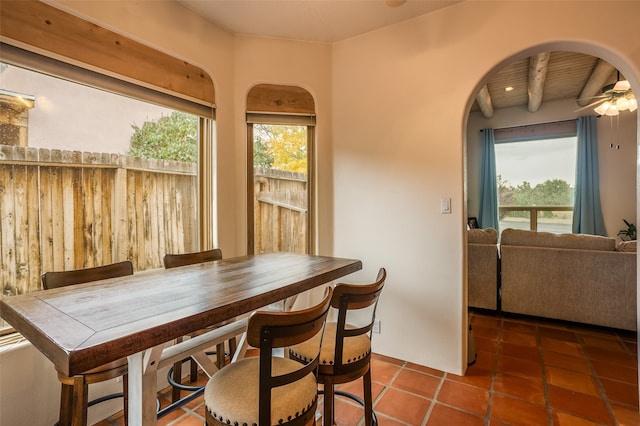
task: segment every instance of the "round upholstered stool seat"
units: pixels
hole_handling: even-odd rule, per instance
[[[206,409],[214,420],[225,425],[251,426],[258,425],[259,390],[259,357],[241,360],[221,369],[212,376],[205,388],[204,397]],[[314,418],[317,400],[317,380],[312,372],[300,380],[274,389],[272,396],[271,418],[273,425],[284,424],[301,417],[307,417],[310,422]],[[272,376],[285,374],[300,369],[300,363],[286,358],[273,357]]]
[[[343,350],[343,364],[349,364],[365,358],[371,351],[371,342],[368,335],[365,334],[346,338]],[[336,334],[337,324],[334,322],[327,322],[325,328],[320,355],[319,362],[320,368],[324,365],[334,365]],[[313,339],[320,339],[317,337],[289,348],[290,354],[295,358],[307,361],[315,357],[315,351],[317,351],[317,342]],[[346,329],[353,329],[353,326],[347,324]]]

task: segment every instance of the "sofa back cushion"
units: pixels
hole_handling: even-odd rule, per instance
[[[505,229],[501,235],[501,245],[533,246],[538,247],[588,250],[613,251],[616,249],[616,239],[611,237],[607,237],[583,234],[558,234],[525,230],[511,229]]]
[[[468,243],[481,244],[497,244],[498,240],[498,234],[496,230],[492,228],[488,228],[484,229],[472,229],[468,230]]]

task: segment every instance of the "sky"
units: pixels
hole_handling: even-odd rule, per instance
[[[512,186],[517,186],[527,180],[532,187],[549,179],[560,179],[566,181],[573,187],[575,186],[576,142],[576,136],[567,138],[553,139],[495,144],[496,162],[496,174],[501,175],[503,181],[508,181]]]

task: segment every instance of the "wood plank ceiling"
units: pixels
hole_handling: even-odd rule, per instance
[[[470,111],[474,112],[481,111],[486,118],[492,117],[496,109],[521,106],[527,107],[530,112],[537,112],[542,102],[563,101],[573,101],[577,110],[590,104],[595,96],[600,95],[602,87],[616,81],[617,77],[616,69],[608,63],[595,57],[579,53],[557,51],[559,52],[546,52],[516,61],[497,71],[479,93]],[[504,90],[508,87],[513,87],[511,91]]]

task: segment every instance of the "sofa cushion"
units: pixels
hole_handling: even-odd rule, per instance
[[[488,228],[484,229],[472,229],[468,230],[468,243],[483,244],[497,244],[498,240],[498,234],[496,230],[492,228]]]
[[[636,252],[637,250],[637,241],[633,240],[634,241],[623,241],[618,244],[616,248],[617,251],[624,252]]]
[[[571,249],[609,251],[614,251],[616,248],[616,238],[582,234],[558,234],[525,230],[511,229],[504,229],[501,235],[501,245],[511,245]]]

